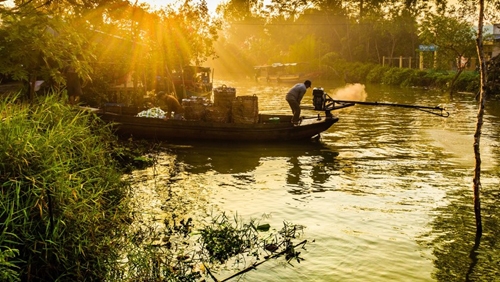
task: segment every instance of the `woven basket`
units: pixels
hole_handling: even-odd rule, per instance
[[[233,123],[252,124],[258,122],[258,97],[255,95],[251,96],[237,96],[232,102],[232,106],[231,113]]]

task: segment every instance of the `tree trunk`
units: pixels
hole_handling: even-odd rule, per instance
[[[476,225],[476,237],[480,237],[482,234],[482,222],[481,217],[480,196],[481,180],[480,182],[481,170],[480,139],[484,113],[485,103],[486,71],[484,58],[483,41],[483,34],[484,4],[484,0],[479,0],[478,34],[476,40],[477,49],[480,67],[480,90],[479,107],[477,115],[477,122],[474,137],[474,143],[473,145],[475,157],[475,166],[473,182],[474,204],[474,210]]]
[[[461,74],[464,70],[465,69],[459,66],[457,72],[453,78],[451,82],[449,87],[449,91],[450,97],[452,97],[454,92],[454,87],[456,83],[456,82]]]
[[[79,76],[78,75],[74,70],[73,68],[69,68],[66,72],[66,84],[68,95],[68,100],[70,104],[76,104],[79,100],[82,94],[83,94]]]

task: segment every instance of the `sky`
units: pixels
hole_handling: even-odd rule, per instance
[[[177,3],[180,1],[182,4],[183,0],[139,0],[139,2],[143,2],[148,3],[152,6],[159,6],[171,3]],[[217,7],[220,3],[226,2],[226,0],[206,0],[208,8],[211,13],[215,13],[215,11]],[[199,1],[197,0],[193,0],[194,2]]]

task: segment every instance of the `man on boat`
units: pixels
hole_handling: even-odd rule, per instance
[[[183,119],[184,108],[183,107],[175,97],[171,94],[165,94],[165,92],[161,91],[157,94],[158,101],[159,101],[161,106],[166,107],[166,119],[172,118],[171,117],[173,111],[174,114],[173,119],[179,120]]]
[[[294,125],[298,125],[300,121],[300,115],[301,111],[300,107],[300,103],[308,88],[312,87],[311,86],[311,80],[307,80],[303,83],[298,83],[293,86],[288,92],[286,96],[286,99],[289,104],[293,114],[292,122]]]

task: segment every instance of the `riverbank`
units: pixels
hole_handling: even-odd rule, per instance
[[[76,281],[91,280],[104,280],[109,267],[107,262],[119,259],[120,241],[116,235],[123,233],[130,218],[127,200],[128,186],[121,180],[122,174],[117,164],[108,154],[114,143],[111,131],[92,115],[78,110],[60,101],[55,95],[39,98],[32,106],[21,103],[14,97],[3,99],[0,103],[1,122],[0,127],[2,138],[0,142],[0,180],[2,184],[0,198],[3,208],[2,214],[1,261],[2,278],[12,281],[52,281],[62,278]]]
[[[327,72],[327,78],[333,78],[342,79],[347,83],[366,83],[386,85],[407,88],[413,87],[431,89],[436,89],[453,92],[469,92],[478,93],[480,81],[479,78],[479,73],[474,71],[463,71],[454,82],[457,72],[453,70],[424,70],[384,66],[377,64],[372,64],[352,63],[341,60],[334,62],[328,69],[336,70]]]
[[[156,212],[149,210],[151,202],[161,203],[165,195],[174,198],[170,178],[177,173],[176,161],[157,160],[158,155],[167,153],[160,143],[116,139],[110,128],[91,112],[69,105],[55,94],[38,99],[31,104],[24,104],[13,96],[0,101],[0,132],[3,137],[0,141],[0,179],[2,183],[0,196],[2,227],[3,232],[0,236],[0,278],[7,281],[53,281],[57,280],[86,281],[135,281],[140,280],[157,281],[168,279],[175,281],[197,281],[207,274],[207,268],[214,269],[230,259],[260,253],[266,246],[258,233],[269,231],[269,225],[263,229],[255,220],[249,223],[234,221],[223,214],[207,218],[207,225],[197,221],[196,233],[192,219],[177,216],[182,212],[182,203],[191,196],[182,197],[178,207],[173,204],[161,205],[159,210],[171,210],[170,216],[157,219]],[[281,231],[280,235],[267,233],[266,237],[275,238],[276,252],[280,255],[298,258],[299,254],[289,247],[295,234],[285,234]],[[154,172],[147,188],[140,184],[145,180],[142,174],[138,179],[134,171],[146,168]],[[288,224],[284,228],[293,229],[294,225]],[[158,164],[163,167],[158,172]]]

